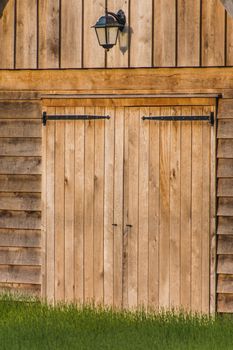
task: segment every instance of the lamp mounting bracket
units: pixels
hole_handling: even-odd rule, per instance
[[[106,14],[109,15],[110,15],[116,19],[117,21],[121,26],[119,29],[121,31],[123,31],[126,21],[126,17],[124,11],[120,9],[116,14],[110,11],[109,12],[106,8]]]

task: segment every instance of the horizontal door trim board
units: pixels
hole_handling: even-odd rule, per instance
[[[192,94],[204,94],[209,93],[214,94],[233,95],[233,68],[219,67],[221,68],[165,68],[111,69],[99,69],[55,70],[0,70],[0,81],[1,91],[26,91],[46,93],[60,93],[107,94],[111,93],[116,94],[146,94],[167,94],[171,93]]]
[[[82,97],[69,99],[65,98],[59,99],[53,97],[44,99],[42,101],[43,106],[50,107],[120,107],[147,106],[162,106],[160,107],[169,106],[199,106],[216,106],[216,98],[208,98],[188,97],[190,96],[182,97],[176,97],[172,96],[168,97],[159,97],[155,96],[151,97],[147,97],[144,95],[138,95],[138,97],[133,97],[129,98],[125,97],[117,98],[110,96],[103,98],[96,95],[95,97],[87,98]]]

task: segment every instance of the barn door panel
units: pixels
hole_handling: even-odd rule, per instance
[[[124,202],[123,267],[123,302],[125,307],[135,308],[140,306],[169,309],[182,307],[188,310],[209,313],[210,283],[210,238],[210,200],[211,176],[210,172],[211,162],[211,125],[206,121],[152,121],[142,120],[142,116],[209,116],[212,107],[178,106],[169,107],[136,107],[126,108],[125,116]]]
[[[212,107],[176,105],[178,106],[136,107],[72,107],[48,109],[48,114],[68,114],[111,115],[111,120],[46,121],[43,140],[46,157],[45,175],[46,229],[46,295],[49,300],[61,300],[87,302],[94,300],[96,304],[102,304],[133,308],[142,306],[157,309],[184,308],[188,310],[208,313],[210,296],[210,237],[211,183],[211,125],[206,121],[155,121],[143,120],[142,116],[192,116],[209,115]]]
[[[102,120],[76,121],[48,121],[44,130],[47,154],[46,159],[46,188],[45,199],[47,212],[46,233],[46,295],[49,300],[84,301],[89,302],[94,299],[96,303],[103,303],[104,297],[104,273],[109,283],[106,287],[106,295],[110,295],[111,304],[113,299],[113,282],[111,286],[113,275],[113,205],[114,135],[114,113],[110,113],[112,117],[108,122]],[[105,109],[96,107],[76,108],[48,108],[47,114],[76,114],[105,115]]]

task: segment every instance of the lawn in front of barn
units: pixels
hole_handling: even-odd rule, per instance
[[[233,316],[219,316],[214,319],[203,316],[168,313],[162,313],[158,314],[141,312],[134,313],[125,311],[119,312],[90,307],[77,307],[73,305],[63,305],[52,307],[38,301],[20,300],[7,296],[1,296],[0,301],[0,350],[20,350],[53,349],[60,350],[72,349],[87,350],[96,349],[126,350],[149,349],[175,349],[180,350],[199,349],[210,350],[233,349]]]

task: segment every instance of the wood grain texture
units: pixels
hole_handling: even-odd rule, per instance
[[[16,14],[17,12],[16,25],[16,61],[15,65],[17,69],[28,68],[37,68],[37,6],[37,0],[21,0],[16,2],[17,6]]]
[[[54,255],[55,263],[55,297],[58,302],[65,299],[65,265],[64,261],[65,249],[65,234],[64,215],[65,195],[64,191],[65,184],[65,180],[64,163],[65,159],[64,154],[64,134],[65,126],[63,121],[56,121],[55,142],[56,149],[55,156],[55,184],[56,182],[55,191],[55,220],[55,257]],[[64,113],[64,110],[59,110],[60,113]]]
[[[59,0],[51,0],[53,1],[45,0],[40,0],[39,3],[39,45],[38,60],[39,68],[59,68],[59,15],[60,9],[59,4]]]
[[[75,123],[75,188],[75,229],[74,233],[75,255],[75,262],[74,260],[75,268],[75,298],[77,301],[82,303],[84,299],[84,240],[85,242],[84,233],[84,213],[85,193],[84,189],[85,177],[85,143],[85,122],[81,121],[80,123]],[[83,114],[84,112],[84,108],[77,108],[74,110],[78,113]]]
[[[233,138],[231,139],[220,139],[218,140],[217,155],[218,158],[224,158],[224,159],[228,158],[232,158],[233,156]]]
[[[60,29],[61,41],[61,68],[81,68],[82,64],[82,30],[83,32],[82,23],[82,0],[74,0],[66,1],[62,0],[61,3],[61,25]]]
[[[220,254],[233,254],[233,236],[231,235],[220,235],[218,238],[218,242],[217,253]]]
[[[139,182],[138,194],[139,198],[138,211],[139,220],[138,225],[138,306],[146,308],[148,307],[149,277],[149,261],[148,257],[149,249],[149,165],[149,122],[144,122],[141,118],[145,115],[149,115],[149,107],[145,108],[140,108],[139,137]]]
[[[217,311],[220,313],[232,313],[233,311],[233,294],[219,294],[218,297],[218,306]]]
[[[1,193],[0,191],[0,210],[18,210],[33,211],[37,211],[41,210],[41,201],[40,194],[34,193]]]
[[[96,24],[98,18],[104,15],[105,11],[105,0],[99,0],[97,1],[95,0],[91,2],[89,1],[84,3],[83,16],[84,20],[83,25],[84,30],[83,33],[83,46],[82,50],[83,58],[83,68],[105,67],[105,52],[103,48],[99,44],[96,36],[95,29],[90,27]]]
[[[84,292],[85,302],[92,302],[94,295],[94,274],[94,255],[93,257],[94,249],[94,184],[94,122],[92,119],[85,124],[85,165],[84,172],[85,170],[85,178],[84,189],[85,193],[84,212]],[[94,109],[92,108],[85,108],[85,114],[94,114]]]
[[[33,267],[29,266],[25,266],[3,265],[0,268],[1,283],[18,283],[35,284],[40,285],[41,283],[41,268],[38,266]]]
[[[95,156],[94,165],[95,171],[94,180],[94,223],[95,221],[94,230],[94,296],[96,304],[103,304],[104,298],[104,231],[104,193],[105,171],[105,120],[100,120],[95,122]],[[95,108],[96,115],[104,115],[105,113],[104,108]]]
[[[127,69],[63,70],[19,70],[15,71],[5,70],[0,71],[0,79],[1,89],[12,91],[17,85],[17,90],[23,90],[36,92],[40,91],[53,94],[57,92],[62,93],[94,94],[98,93],[103,94],[134,94],[170,94],[172,93],[185,95],[190,94],[218,94],[222,93],[227,96],[232,96],[233,68],[225,68],[151,68],[149,71],[147,68]]]
[[[218,219],[217,234],[220,235],[229,235],[233,234],[233,217],[219,217]]]
[[[41,191],[41,176],[39,175],[0,175],[0,184],[1,192],[27,192],[32,193]]]
[[[233,263],[233,259],[232,255],[220,255],[218,256],[217,273],[220,274],[232,274]]]
[[[218,162],[217,175],[220,179],[222,177],[228,178],[232,178],[233,176],[233,159],[219,159]]]
[[[200,2],[191,0],[178,0],[178,26],[177,30],[178,34],[178,42],[177,55],[178,59],[177,66],[200,66]]]
[[[226,40],[226,65],[228,66],[232,66],[233,64],[232,56],[233,50],[232,39],[233,41],[233,20],[232,16],[227,13],[226,20],[226,31],[227,35]]]
[[[28,138],[0,138],[0,155],[3,156],[41,156],[41,138],[32,138],[34,139]]]
[[[15,248],[3,247],[1,248],[0,249],[0,265],[14,265],[21,266],[19,265],[30,266],[40,266],[41,264],[41,256],[40,249],[36,248],[23,248],[19,247]]]
[[[192,218],[191,213],[192,191],[192,127],[190,122],[186,122],[181,124],[181,137],[182,141],[181,146],[181,180],[181,213],[180,211],[181,219],[181,233],[180,231],[181,239],[181,274],[180,278],[181,288],[180,293],[181,303],[186,310],[191,310],[191,249],[192,251],[191,242],[191,228]],[[182,107],[182,115],[187,115],[191,114],[191,107]]]
[[[40,174],[41,172],[41,157],[5,157],[0,156],[0,163],[1,165],[0,170],[0,174],[8,175],[21,174]]]
[[[0,18],[1,51],[5,53],[0,59],[0,67],[5,69],[14,68],[56,68],[77,68],[116,67],[130,67],[175,66],[198,66],[202,56],[202,65],[207,66],[232,65],[232,18],[228,13],[225,22],[225,10],[219,0],[204,0],[200,11],[200,1],[185,0],[158,0],[134,1],[131,5],[129,0],[111,0],[108,4],[108,10],[116,13],[119,9],[123,9],[126,15],[126,26],[123,33],[119,34],[119,42],[106,54],[103,48],[99,46],[93,26],[97,21],[99,17],[104,15],[105,9],[105,0],[91,0],[84,3],[80,0],[61,1],[57,0],[39,0],[37,6],[37,0],[24,0],[16,1],[17,8],[15,12],[15,0],[9,0]]]
[[[218,130],[217,137],[222,139],[227,138],[232,138],[233,136],[233,119],[228,119],[226,120],[220,119],[218,125]]]
[[[151,67],[152,65],[152,19],[153,15],[152,10],[152,0],[146,0],[142,1],[138,0],[131,3],[130,12],[131,17],[130,18],[131,33],[130,34],[130,67]]]
[[[21,101],[20,100],[16,102],[14,101],[1,101],[0,104],[0,119],[34,119],[41,118],[41,106],[39,102]]]
[[[181,229],[181,159],[181,127],[180,123],[173,122],[171,123],[170,158],[170,186],[169,190],[170,194],[170,259],[170,308],[178,308],[180,304],[181,297],[180,296],[180,292],[181,260],[180,262],[181,254],[181,235],[180,237]],[[179,108],[171,108],[171,115],[181,115],[183,111]]]
[[[0,18],[0,38],[1,36],[0,45],[0,51],[5,53],[0,55],[0,67],[3,69],[10,69],[14,68],[14,35],[15,17],[15,13],[14,9],[15,5],[15,0],[10,0],[6,5],[6,6]]]
[[[4,119],[0,119],[0,137],[41,137],[41,122],[38,120],[28,120],[20,119],[22,120],[14,119],[9,119],[11,120]]]
[[[176,64],[176,9],[176,4],[175,0],[155,0],[154,5],[154,19],[155,17],[154,25],[154,54],[153,65],[160,67],[174,67]]]
[[[105,165],[104,198],[104,303],[107,305],[112,305],[113,301],[113,287],[114,273],[113,269],[114,265],[113,259],[114,243],[114,239],[113,235],[114,231],[114,215],[113,211],[114,199],[113,194],[114,196],[114,137],[115,117],[115,113],[114,109],[106,108],[105,111],[106,115],[111,115],[111,119],[106,122],[105,127],[105,152]]]
[[[233,100],[231,99],[220,99],[219,102],[219,106],[218,117],[219,119],[223,118],[224,119],[229,119],[227,118],[233,119]]]
[[[115,113],[115,148],[114,171],[114,224],[118,224],[114,228],[114,279],[113,283],[114,291],[114,306],[118,308],[123,307],[123,245],[124,225],[123,218],[124,188],[124,132],[125,108],[119,108]]]
[[[160,214],[160,226],[159,249],[160,249],[159,256],[159,305],[161,308],[168,309],[170,308],[170,162],[171,122],[162,122],[160,128],[160,162],[159,166],[160,172],[159,176],[160,180]],[[161,115],[170,115],[170,107],[165,107],[161,109]],[[167,259],[162,258],[167,255]]]
[[[233,275],[219,275],[218,278],[218,283],[217,292],[220,293],[228,294],[233,294]]]
[[[148,211],[149,219],[149,238],[149,246],[148,257],[149,261],[148,272],[148,303],[152,309],[158,310],[159,304],[159,204],[159,191],[160,182],[159,173],[160,173],[159,169],[160,147],[159,149],[160,141],[160,125],[159,121],[154,123],[149,123],[149,172],[148,197],[149,213]],[[150,115],[160,115],[160,107],[150,108]]]
[[[203,0],[202,3],[202,58],[202,66],[225,66],[224,42],[225,44],[225,11],[219,0],[214,0],[210,1],[208,0]]]
[[[233,179],[219,179],[218,182],[218,196],[221,197],[233,197]]]
[[[75,176],[74,157],[75,153],[74,128],[74,121],[69,121],[64,124],[65,128],[65,140],[64,153],[65,161],[64,168],[65,180],[64,178],[65,190],[64,215],[65,221],[64,219],[65,254],[65,269],[64,273],[65,281],[65,300],[68,302],[72,302],[74,299],[74,192],[75,184],[74,186]],[[68,114],[73,114],[75,109],[71,108],[67,108],[65,112]]]
[[[224,198],[226,197],[221,198],[221,196],[218,200],[218,208],[217,215],[222,216],[233,216],[233,199],[232,197]]]
[[[40,248],[41,246],[41,234],[40,230],[30,230],[8,229],[2,229],[1,227],[0,232],[0,246],[3,247],[29,247]]]

